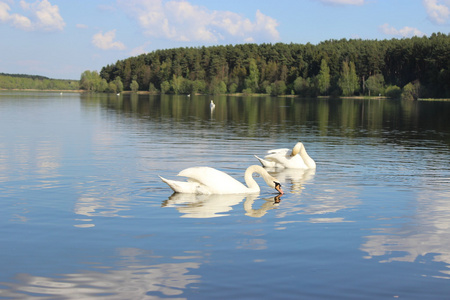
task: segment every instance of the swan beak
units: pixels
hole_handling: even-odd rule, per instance
[[[284,194],[284,193],[281,188],[281,184],[277,182],[275,182],[275,188],[280,194]]]

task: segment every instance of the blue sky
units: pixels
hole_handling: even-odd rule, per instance
[[[450,0],[229,0],[225,1],[203,0],[48,0],[0,0],[0,73],[29,74],[61,79],[78,79],[85,70],[100,71],[102,67],[128,57],[160,49],[248,43],[317,43],[331,39],[387,39],[429,35],[436,32],[450,33]]]

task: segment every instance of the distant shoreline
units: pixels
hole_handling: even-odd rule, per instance
[[[384,99],[382,100],[391,99],[384,96],[341,96],[337,97],[329,96],[318,96],[317,99],[329,99],[331,98],[342,99],[379,100]],[[90,93],[85,90],[51,90],[29,89],[1,89],[0,87],[0,91],[19,91],[42,92],[56,92],[77,93]],[[240,97],[247,96],[253,97],[264,96],[271,96],[267,94],[251,94],[235,93],[231,93],[233,94],[228,94],[208,95],[212,97],[217,96],[236,96]],[[418,101],[450,101],[450,98],[419,98]],[[281,95],[273,98],[310,98],[308,97],[301,97],[297,95]],[[156,94],[146,91],[138,91],[137,94],[146,95],[162,95],[157,93]],[[132,94],[132,91],[124,91],[120,93],[128,94]],[[115,94],[113,93],[97,93],[100,94]],[[207,95],[205,94],[194,94],[197,95]],[[181,96],[183,94],[178,94]]]
[[[40,89],[8,89],[0,88],[0,91],[22,91],[39,92],[68,92],[79,93],[83,93],[87,91],[82,90],[58,90]]]

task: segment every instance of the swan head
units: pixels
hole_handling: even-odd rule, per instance
[[[281,185],[278,181],[274,181],[274,187],[281,195],[284,194],[283,189],[282,191]]]
[[[294,147],[292,151],[290,156],[294,156],[300,153],[300,151],[303,146],[304,145],[300,142],[298,142]]]

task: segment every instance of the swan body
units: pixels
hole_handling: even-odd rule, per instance
[[[308,169],[315,169],[316,165],[315,161],[308,155],[304,146],[300,141],[294,147],[289,154],[289,149],[285,148],[279,149],[269,150],[267,155],[263,159],[255,155],[255,157],[259,160],[263,167],[275,168]]]
[[[215,108],[215,105],[212,99],[210,103],[210,108],[213,109]]]
[[[161,180],[167,184],[175,193],[206,194],[243,194],[260,193],[260,187],[253,177],[253,173],[259,173],[265,181],[270,187],[275,188],[278,192],[282,194],[281,185],[277,179],[273,177],[263,168],[257,165],[254,165],[247,168],[244,177],[247,186],[246,186],[229,175],[221,171],[208,167],[195,167],[184,169],[177,175],[187,177],[187,181],[179,181],[166,179],[160,176]]]

